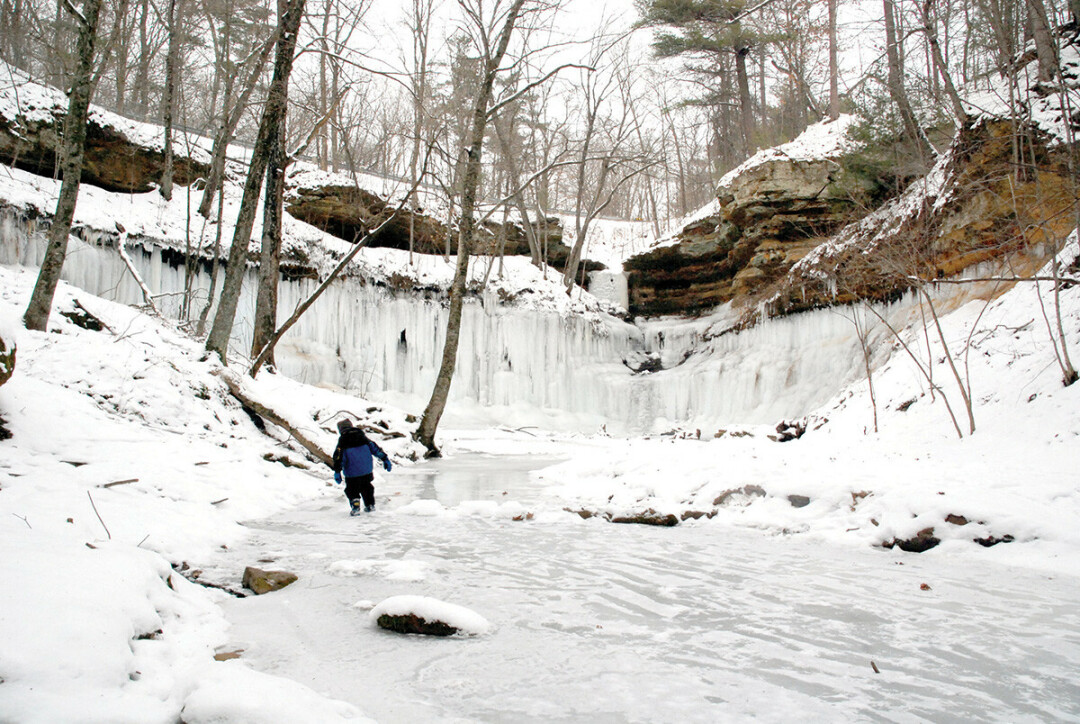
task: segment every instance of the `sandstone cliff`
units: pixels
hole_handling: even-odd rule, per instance
[[[854,147],[845,133],[854,119],[844,115],[840,120],[814,125],[793,142],[762,151],[724,177],[717,188],[717,201],[682,229],[671,242],[628,260],[623,266],[627,272],[631,314],[648,316],[702,312],[729,301],[749,299],[784,275],[799,260],[843,226],[860,218],[867,211],[860,199],[874,196],[874,189],[844,168],[840,159]]]

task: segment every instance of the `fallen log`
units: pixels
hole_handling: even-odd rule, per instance
[[[332,455],[324,450],[319,444],[301,430],[299,426],[292,423],[265,403],[255,398],[247,388],[245,382],[245,378],[229,369],[218,369],[212,373],[221,378],[236,399],[262,417],[285,430],[303,447],[316,458],[329,466],[333,464]]]

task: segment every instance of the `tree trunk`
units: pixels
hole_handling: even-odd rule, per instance
[[[85,0],[78,24],[77,53],[77,64],[71,86],[68,111],[65,121],[65,135],[61,166],[63,178],[55,213],[49,230],[47,249],[24,319],[27,330],[46,331],[53,300],[65,259],[67,246],[79,190],[87,129],[88,109],[93,89],[92,78],[97,27],[103,0]]]
[[[967,115],[960,97],[953,82],[939,44],[936,28],[936,22],[930,12],[933,0],[925,0],[922,6],[922,17],[927,41],[930,47],[932,60],[936,70],[943,82],[947,96],[958,124],[963,125],[967,119]]]
[[[245,379],[233,371],[220,369],[212,372],[226,384],[231,394],[245,406],[285,430],[313,456],[328,465],[332,465],[332,455],[317,442],[309,429],[305,430],[300,422],[291,420],[274,410],[263,400],[256,397],[248,387]],[[311,424],[305,420],[303,424]]]
[[[122,21],[119,25],[119,38],[115,65],[116,71],[115,85],[116,101],[116,112],[124,116],[125,110],[128,79],[128,68],[130,60],[132,28],[128,12],[129,4],[128,0],[124,0],[120,4],[117,12],[122,13]]]
[[[279,0],[279,28],[274,73],[261,121],[234,233],[217,312],[206,345],[207,350],[218,354],[223,363],[227,363],[228,348],[247,265],[248,252],[255,212],[271,150],[285,117],[288,89],[288,79],[292,69],[297,36],[306,0]]]
[[[837,4],[840,0],[828,0],[829,48],[829,119],[836,120],[840,113],[838,82],[838,50],[837,27]]]
[[[264,199],[263,230],[253,331],[252,358],[259,353],[275,332],[276,320],[282,227],[284,180],[286,162],[285,139],[285,125],[283,121],[270,154],[266,174],[266,190]],[[266,362],[275,365],[272,351]]]
[[[142,0],[141,8],[139,33],[140,39],[140,51],[138,55],[139,62],[137,68],[135,90],[138,100],[138,108],[141,120],[146,121],[149,109],[149,69],[154,53],[150,47],[150,38],[148,26],[149,22],[150,6],[149,0]]]
[[[215,137],[211,155],[211,166],[198,212],[205,218],[210,219],[213,200],[220,187],[223,178],[228,146],[233,137],[264,67],[277,35],[276,34],[266,41],[252,67],[244,87],[234,103],[229,102],[233,80],[231,74],[226,83],[226,101],[218,133]]]
[[[167,200],[171,200],[173,184],[173,129],[176,89],[176,81],[179,63],[183,5],[181,0],[169,0],[168,12],[169,42],[166,60],[166,75],[163,101],[164,151],[164,166],[159,189],[162,197]]]
[[[450,291],[450,305],[442,361],[431,397],[414,436],[433,455],[440,454],[433,438],[445,408],[455,368],[467,276],[470,247],[475,228],[474,214],[481,172],[482,150],[493,87],[502,59],[506,52],[514,27],[526,0],[515,0],[509,9],[494,52],[485,59],[485,72],[472,111],[471,129],[463,177],[461,221],[458,242],[457,264]]]
[[[903,68],[896,30],[893,0],[883,0],[884,18],[886,34],[886,49],[888,72],[888,89],[893,102],[897,105],[903,124],[905,134],[911,143],[918,149],[924,164],[936,154],[927,141],[908,99],[903,82]]]
[[[741,128],[746,156],[751,156],[754,150],[753,139],[754,122],[753,118],[752,99],[750,91],[746,62],[746,58],[750,51],[749,47],[739,47],[735,51],[736,70],[741,120]]]
[[[530,220],[528,209],[525,203],[520,181],[520,171],[509,142],[512,132],[503,130],[497,118],[493,120],[496,138],[499,142],[508,167],[509,184],[512,190],[511,200],[521,217],[523,232],[530,250],[531,263],[539,267],[541,263],[539,244],[535,228]]]
[[[1042,84],[1051,84],[1058,76],[1058,67],[1057,48],[1050,27],[1047,14],[1043,0],[1026,0],[1027,13],[1029,28],[1035,43],[1038,60],[1038,81]]]

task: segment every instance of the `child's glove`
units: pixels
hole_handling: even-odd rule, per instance
[[[334,476],[335,483],[340,484],[342,483],[342,476],[340,471],[335,471]]]
[[[391,460],[388,458],[383,461],[384,470],[388,472],[391,471],[392,467]]]

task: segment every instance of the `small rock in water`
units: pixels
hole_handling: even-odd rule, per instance
[[[245,568],[242,581],[243,586],[260,595],[281,589],[298,580],[298,576],[294,573],[283,571],[267,571],[250,566]]]
[[[490,624],[483,617],[468,609],[457,605],[422,596],[403,595],[389,598],[374,607],[370,614],[372,620],[381,628],[399,633],[425,635],[442,637],[456,635],[474,635],[486,633],[490,628]]]

